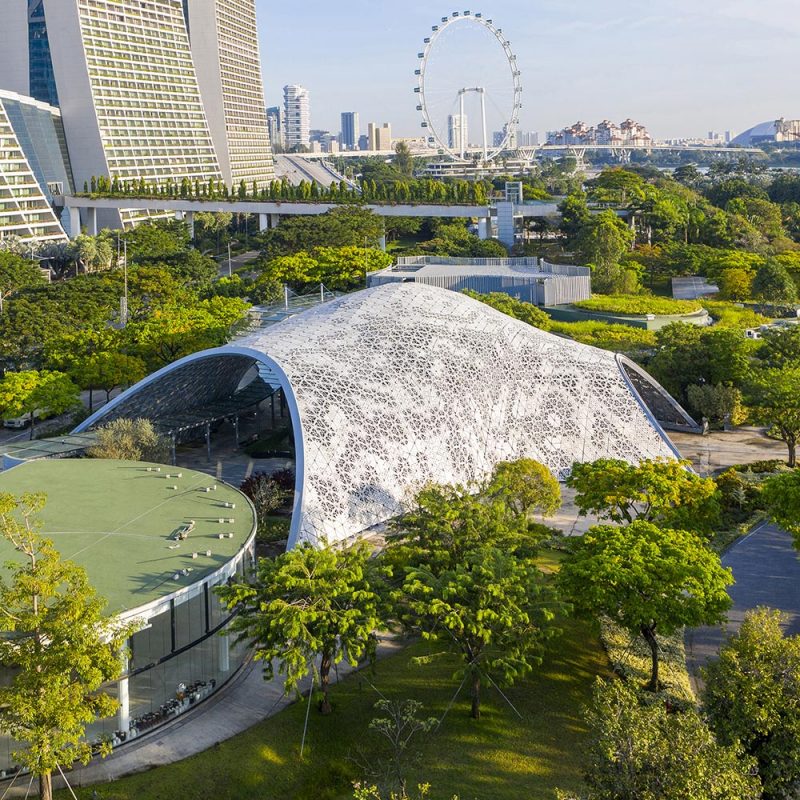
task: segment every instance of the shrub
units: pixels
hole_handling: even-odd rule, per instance
[[[94,458],[112,459],[164,463],[169,460],[169,445],[166,438],[157,433],[151,421],[147,419],[130,419],[122,418],[114,420],[96,431],[97,443],[86,451],[87,456]]]
[[[721,327],[744,328],[754,328],[769,322],[768,318],[748,308],[741,307],[729,302],[705,300],[701,301],[702,307],[706,309],[713,319],[715,324]]]
[[[627,325],[588,320],[576,322],[552,322],[550,330],[554,333],[561,334],[582,343],[611,351],[628,353],[656,347],[655,333],[641,328],[634,328]]]
[[[240,486],[241,491],[252,500],[257,516],[259,538],[268,537],[274,533],[274,526],[270,524],[273,512],[282,507],[288,498],[287,492],[267,473],[259,472],[253,474],[244,480]]]
[[[702,306],[699,302],[688,300],[675,300],[668,298],[644,295],[608,295],[606,296],[594,296],[590,299],[573,303],[574,307],[584,310],[609,313],[637,315],[669,315],[690,314],[701,310]]]
[[[692,409],[712,422],[717,423],[725,422],[726,418],[732,425],[739,425],[746,421],[747,415],[742,398],[742,393],[738,388],[728,385],[693,384],[687,387],[687,398]]]

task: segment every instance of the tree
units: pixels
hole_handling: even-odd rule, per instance
[[[28,370],[19,372],[8,372],[0,382],[0,416],[7,418],[28,415],[30,420],[30,438],[33,439],[36,411],[45,411],[55,415],[60,414],[76,406],[80,400],[78,388],[67,375],[57,372]]]
[[[770,368],[781,368],[789,366],[800,366],[800,325],[791,325],[785,328],[770,330],[766,332],[756,353],[757,358]]]
[[[764,425],[775,431],[788,447],[788,465],[793,468],[797,465],[796,451],[798,439],[800,435],[800,365],[781,368],[763,368],[754,370],[748,384],[746,394],[751,418],[758,424]]]
[[[376,632],[385,621],[385,606],[379,589],[385,572],[370,559],[370,551],[365,543],[348,548],[299,546],[273,559],[260,559],[253,583],[233,583],[215,590],[228,608],[241,610],[230,627],[241,639],[252,642],[255,648],[255,659],[263,662],[265,679],[272,679],[277,661],[279,674],[285,675],[284,685],[287,692],[295,690],[303,678],[312,672],[323,696],[318,707],[324,715],[330,713],[329,682],[331,668],[344,659],[353,666],[374,658],[377,642]]]
[[[407,770],[411,763],[417,760],[421,754],[412,750],[412,742],[422,734],[428,734],[438,722],[435,717],[423,718],[417,715],[422,707],[421,703],[413,699],[393,700],[382,698],[376,702],[374,709],[384,716],[375,717],[370,721],[369,730],[380,736],[387,752],[385,757],[376,758],[373,753],[358,758],[365,773],[377,779],[381,788],[390,793],[397,792],[394,796],[399,800],[408,800]]]
[[[407,178],[413,177],[414,163],[413,157],[407,143],[402,141],[398,141],[395,146],[394,166],[400,174]]]
[[[165,463],[169,456],[169,446],[167,440],[157,432],[150,420],[141,418],[136,419],[122,418],[111,421],[96,430],[96,444],[87,450],[87,456],[97,458]]]
[[[599,268],[606,268],[612,265],[618,264],[622,256],[631,246],[634,240],[634,234],[626,224],[613,211],[607,210],[589,218],[579,231],[576,241],[576,249],[584,261],[595,265]]]
[[[111,351],[102,351],[77,360],[70,371],[74,378],[78,379],[85,388],[96,387],[105,391],[107,403],[111,398],[111,392],[118,387],[129,386],[143,379],[147,373],[146,365],[142,359],[119,352]]]
[[[200,350],[224,344],[234,326],[243,320],[249,304],[237,298],[214,297],[191,306],[166,305],[156,309],[145,319],[129,324],[125,330],[125,336],[151,369],[161,367],[181,357]]]
[[[502,292],[494,292],[486,294],[480,294],[471,290],[463,290],[464,294],[516,319],[543,330],[548,330],[551,326],[551,320],[548,314],[532,304],[514,298]]]
[[[14,677],[0,688],[0,725],[13,739],[26,745],[13,754],[14,759],[39,778],[41,800],[52,799],[52,771],[77,761],[87,764],[92,755],[92,747],[84,738],[86,726],[97,718],[111,716],[119,706],[116,698],[100,689],[102,685],[119,677],[122,669],[121,652],[131,628],[114,622],[104,615],[105,603],[90,586],[85,571],[70,561],[63,560],[50,541],[39,536],[36,517],[46,502],[43,494],[28,494],[18,497],[0,493],[0,533],[20,553],[16,562],[6,565],[6,576],[0,582],[0,608],[5,636],[0,639],[0,662]],[[107,754],[111,747],[103,745],[100,753]]]
[[[710,661],[703,672],[705,683],[703,699],[711,727],[723,745],[740,742],[746,752],[757,759],[765,800],[772,800],[796,796],[800,785],[800,637],[783,635],[780,624],[785,621],[778,611],[761,608],[747,613],[739,631],[721,647],[718,659]]]
[[[719,281],[720,297],[727,300],[736,301],[744,301],[750,299],[752,294],[753,276],[749,271],[737,268],[730,268],[722,271]]]
[[[541,661],[541,648],[544,641],[556,632],[552,626],[554,597],[544,582],[542,574],[532,561],[520,559],[495,547],[486,546],[473,549],[450,568],[437,573],[423,566],[409,567],[402,588],[402,604],[406,621],[426,639],[438,641],[461,658],[463,666],[459,674],[471,684],[471,717],[480,719],[481,686],[484,679],[508,685],[525,676]]]
[[[587,463],[575,463],[566,484],[577,492],[574,501],[582,515],[592,514],[619,523],[630,523],[640,519],[665,527],[688,527],[708,531],[718,519],[719,509],[716,486],[713,480],[701,478],[691,471],[689,462],[663,459],[645,459],[636,466],[620,459],[600,459]]]
[[[575,539],[558,575],[558,584],[577,612],[594,618],[601,612],[634,636],[641,635],[651,650],[651,674],[647,689],[656,692],[659,687],[659,649],[656,632],[669,635],[682,626],[711,625],[722,621],[731,602],[725,588],[733,582],[731,571],[721,566],[718,555],[707,548],[697,534],[687,531],[662,529],[645,520],[637,520],[626,526],[618,527],[606,525],[593,526],[579,539]]]
[[[509,505],[515,502],[511,495],[490,495],[485,485],[476,487],[430,485],[416,495],[414,506],[402,517],[391,523],[386,556],[390,563],[406,567],[420,566],[436,576],[462,565],[471,551],[487,547],[496,548],[512,555],[519,551],[528,552],[541,540],[542,532],[529,524],[526,519],[514,513]]]
[[[797,300],[797,287],[786,269],[781,264],[774,260],[769,260],[763,266],[759,268],[753,281],[752,288],[754,298],[761,303],[779,306],[794,304]]]
[[[15,254],[5,251],[0,251],[0,314],[2,314],[4,301],[13,296],[22,289],[44,284],[44,279],[39,268],[35,263]]]
[[[789,473],[776,475],[768,478],[763,482],[760,497],[772,519],[788,531],[794,535],[796,549],[800,549],[800,471],[795,470]]]
[[[561,491],[558,481],[546,466],[532,459],[524,458],[511,462],[501,462],[496,465],[485,492],[488,497],[502,498],[513,514],[527,518],[536,513],[546,516],[554,514],[561,507]]]
[[[748,416],[742,401],[742,393],[738,388],[728,385],[721,384],[715,385],[703,384],[689,386],[687,390],[687,396],[691,407],[701,415],[714,422],[728,422],[734,425],[742,424]]]
[[[589,792],[582,800],[722,800],[760,800],[761,784],[755,773],[755,760],[746,755],[739,744],[720,745],[694,709],[671,713],[662,702],[647,702],[621,680],[613,679],[607,682],[598,681],[588,719],[590,734],[585,782]],[[572,796],[558,793],[559,800],[573,800]]]

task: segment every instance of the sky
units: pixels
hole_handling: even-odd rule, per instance
[[[630,116],[646,125],[657,139],[707,135],[708,130],[739,132],[755,124],[780,117],[800,118],[800,82],[797,77],[800,36],[800,0],[495,0],[486,0],[472,7],[433,3],[429,0],[303,0],[296,2],[257,0],[267,105],[282,103],[282,87],[289,82],[303,84],[311,93],[311,127],[340,131],[340,111],[359,111],[362,130],[370,120],[392,123],[394,136],[419,136],[422,132],[414,92],[417,55],[435,23],[453,11],[467,8],[491,18],[511,42],[522,74],[523,96],[520,130],[542,131],[562,128],[579,120],[594,124],[605,118],[618,122]],[[498,44],[452,28],[436,55],[443,68],[465,73],[485,70],[485,80],[511,95]],[[499,102],[498,119],[505,106]]]

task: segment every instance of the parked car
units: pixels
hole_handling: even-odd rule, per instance
[[[13,418],[10,418],[3,421],[3,427],[11,429],[26,429],[31,423],[31,414],[25,414],[25,415]],[[33,413],[34,420],[38,421],[47,417],[50,413],[49,409],[35,409]]]

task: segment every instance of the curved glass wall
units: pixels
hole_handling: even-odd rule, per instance
[[[99,720],[87,728],[87,740],[94,742],[106,740],[117,746],[135,739],[189,711],[225,684],[245,662],[249,649],[246,643],[236,643],[234,636],[225,635],[234,617],[220,601],[213,590],[220,580],[212,577],[209,582],[195,584],[184,596],[169,601],[169,606],[148,619],[146,625],[129,639],[127,670],[119,681],[103,688],[120,702],[120,709],[115,717]],[[0,780],[18,771],[11,754],[20,746],[8,737],[0,735]],[[246,576],[252,570],[254,551],[251,543],[237,555],[236,579]]]

